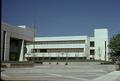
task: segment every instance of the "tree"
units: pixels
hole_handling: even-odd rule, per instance
[[[110,54],[113,61],[118,60],[120,61],[120,33],[114,36],[110,39],[110,42],[108,46],[111,50]]]

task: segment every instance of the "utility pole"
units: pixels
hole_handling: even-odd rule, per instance
[[[35,48],[35,22],[34,20],[33,27],[34,33],[33,38],[34,36],[33,41],[33,52],[34,50],[33,55],[33,61],[35,61],[35,51],[36,53]]]

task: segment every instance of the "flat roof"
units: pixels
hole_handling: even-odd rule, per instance
[[[58,36],[54,37],[35,37],[35,41],[67,41],[70,40],[68,41],[73,40],[86,40],[87,38],[87,36]]]

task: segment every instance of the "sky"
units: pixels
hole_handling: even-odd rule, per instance
[[[2,0],[2,22],[5,22],[16,26],[21,25],[25,25],[29,27],[31,27],[34,25],[35,25],[36,31],[36,36],[73,36],[77,35],[77,36],[81,35],[94,36],[94,29],[99,28],[108,28],[109,34],[109,38],[118,33],[120,33],[120,0]]]

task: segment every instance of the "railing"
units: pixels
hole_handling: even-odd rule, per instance
[[[74,53],[27,53],[26,52],[25,57],[58,57],[59,54],[59,57],[81,57],[85,57],[84,51],[83,53],[76,53],[72,52]],[[66,56],[66,55],[67,55],[68,56]]]

